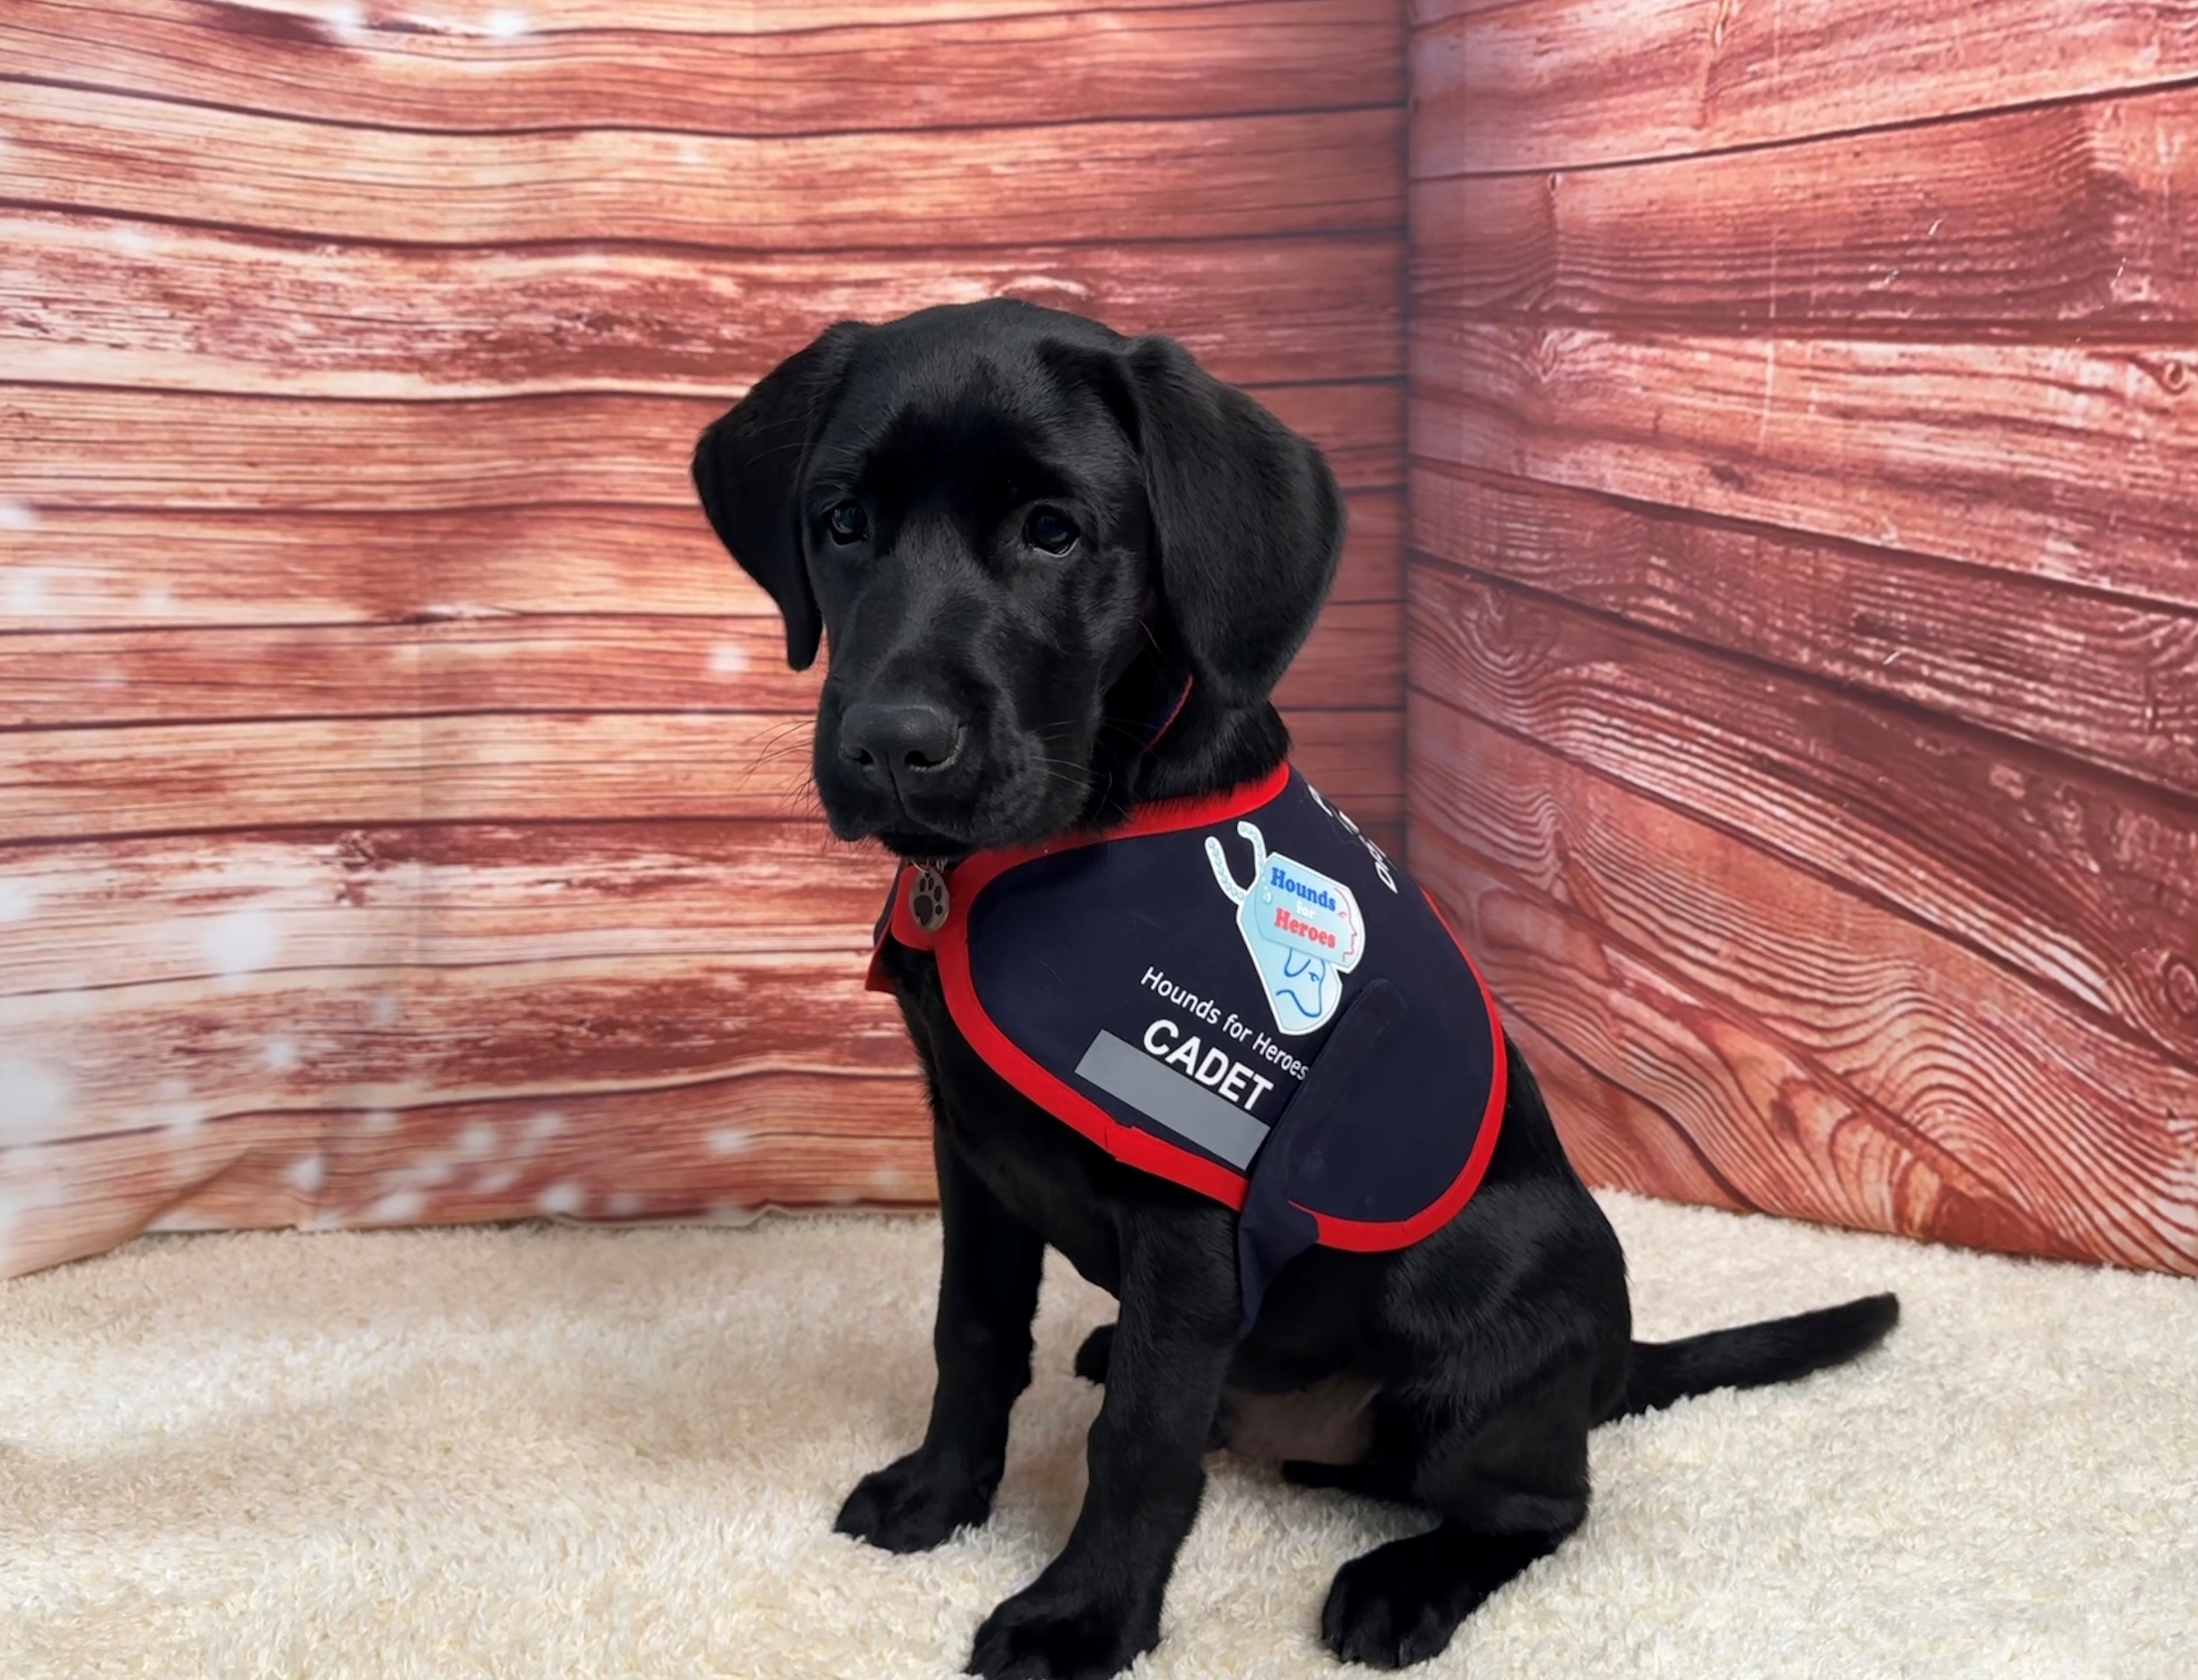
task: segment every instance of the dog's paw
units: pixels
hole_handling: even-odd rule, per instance
[[[979,1629],[966,1672],[995,1680],[1107,1680],[1158,1642],[1157,1614],[1140,1617],[1068,1585],[1051,1585],[1043,1579],[999,1605]]]
[[[1107,1324],[1096,1328],[1085,1338],[1074,1356],[1073,1368],[1074,1375],[1091,1383],[1103,1385],[1107,1380],[1116,1326]]]
[[[1473,1601],[1451,1561],[1428,1543],[1424,1534],[1387,1544],[1345,1564],[1337,1573],[1323,1611],[1323,1641],[1341,1661],[1382,1668],[1403,1668],[1425,1660],[1445,1650]]]
[[[835,1530],[898,1554],[935,1548],[961,1527],[982,1524],[989,1515],[990,1493],[964,1475],[951,1474],[919,1450],[864,1477],[847,1497],[834,1522]]]

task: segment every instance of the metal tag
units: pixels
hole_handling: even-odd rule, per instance
[[[916,922],[926,933],[936,933],[947,920],[950,906],[950,896],[945,875],[932,865],[920,865],[917,869],[910,893],[910,909]]]

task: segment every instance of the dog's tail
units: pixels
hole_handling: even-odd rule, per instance
[[[1667,1407],[1682,1398],[1723,1388],[1744,1388],[1784,1382],[1852,1359],[1877,1344],[1899,1321],[1899,1301],[1893,1293],[1882,1293],[1855,1299],[1836,1306],[1712,1332],[1666,1343],[1633,1342],[1627,1383],[1618,1403],[1602,1421]]]

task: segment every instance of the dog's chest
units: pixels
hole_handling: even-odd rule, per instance
[[[911,1037],[935,1095],[946,1143],[1007,1209],[1061,1253],[1086,1280],[1113,1292],[1119,1277],[1115,1195],[1107,1179],[1120,1171],[1105,1152],[1058,1122],[1007,1083],[989,1066],[954,1024],[941,992],[935,961],[927,954],[888,945],[896,991]]]

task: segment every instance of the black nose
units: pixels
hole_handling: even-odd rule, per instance
[[[935,771],[951,763],[958,750],[960,730],[955,718],[942,707],[927,703],[907,702],[882,704],[864,703],[850,707],[842,717],[839,748],[843,758],[858,765],[866,779],[882,788],[913,773]]]

